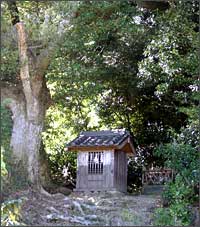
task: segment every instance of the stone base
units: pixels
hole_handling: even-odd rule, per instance
[[[115,188],[106,188],[92,189],[86,189],[77,188],[73,189],[73,192],[78,192],[93,193],[104,192],[108,193],[106,192],[113,193],[119,192],[122,193],[126,193],[126,191],[121,191]]]
[[[161,194],[164,189],[164,185],[144,185],[142,190],[142,194],[149,195],[157,195]]]

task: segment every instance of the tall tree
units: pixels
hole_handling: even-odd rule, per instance
[[[181,127],[187,125],[188,115],[180,108],[194,104],[190,98],[196,75],[196,69],[198,65],[197,54],[197,45],[196,18],[198,11],[198,4],[194,2],[177,2],[165,11],[161,9],[151,11],[137,6],[133,1],[117,2],[100,1],[102,2],[83,2],[78,9],[68,36],[65,37],[64,44],[54,69],[61,73],[59,81],[50,74],[53,83],[56,79],[55,97],[63,97],[71,92],[72,86],[79,100],[88,97],[96,106],[103,124],[109,127],[125,127],[134,133],[139,145],[146,148],[147,153],[151,152],[158,143],[170,141],[170,130],[179,131]],[[63,99],[63,106],[77,107],[75,99]],[[184,14],[184,18],[180,24],[179,20]]]
[[[9,107],[12,113],[13,127],[11,141],[11,147],[13,152],[13,156],[16,162],[22,164],[27,172],[29,182],[39,187],[43,179],[41,172],[45,173],[46,169],[44,154],[40,154],[41,136],[44,124],[45,114],[51,102],[50,94],[46,84],[45,74],[56,50],[69,21],[69,16],[68,12],[64,12],[61,8],[65,10],[68,8],[62,3],[58,3],[54,2],[50,3],[8,1],[7,4],[3,2],[3,11],[4,33],[2,37],[3,49],[3,74],[1,80],[2,84],[2,88],[1,92],[2,102],[6,102],[7,107]],[[10,28],[14,33],[14,39],[9,40],[10,31],[8,28],[12,25],[7,21],[10,18],[15,29]],[[14,67],[10,70],[9,65],[13,63],[16,66],[16,61],[19,61],[19,68]],[[12,62],[7,58],[10,52],[13,57]],[[51,37],[47,32],[52,32]],[[14,53],[17,52],[19,53],[19,57]],[[51,18],[51,12],[55,17]],[[16,39],[19,41],[16,47]]]

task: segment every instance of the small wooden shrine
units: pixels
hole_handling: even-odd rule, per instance
[[[83,132],[76,138],[67,145],[66,150],[69,151],[78,151],[77,164],[77,174],[76,187],[75,191],[116,191],[127,192],[127,155],[135,155],[135,151],[132,139],[128,131],[124,130],[111,130],[107,131],[96,131],[98,132],[91,131]]]

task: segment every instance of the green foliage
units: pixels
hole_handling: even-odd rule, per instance
[[[43,141],[45,146],[45,150],[49,156],[49,160],[50,174],[53,181],[55,183],[67,186],[68,184],[75,185],[76,173],[76,157],[77,157],[76,153],[63,151],[66,145],[66,141],[72,140],[76,136],[75,132],[79,132],[78,127],[81,128],[81,126],[77,122],[73,122],[73,117],[69,122],[69,116],[66,108],[65,112],[58,106],[54,106],[49,109],[47,113],[46,122],[46,130],[43,134]]]
[[[189,124],[184,128],[182,128],[181,132],[178,136],[177,138],[177,142],[180,143],[188,144],[197,150],[198,148],[198,144],[200,133],[198,129],[199,125],[198,126],[199,122],[197,121],[191,121],[190,124]],[[198,108],[198,107],[199,106],[195,107]]]
[[[51,177],[54,182],[58,184],[60,184],[64,186],[69,186],[67,185],[75,186],[76,174],[76,162],[77,156],[76,152],[68,152],[61,150],[62,151],[50,155],[50,161]]]
[[[192,145],[174,142],[173,143],[162,145],[156,150],[155,154],[157,154],[160,158],[160,156],[164,157],[166,161],[165,162],[166,166],[174,170],[182,176],[188,185],[194,185],[198,182],[199,178],[199,161],[198,159],[199,155],[196,149],[191,146]]]
[[[1,225],[4,226],[17,225],[21,225],[19,226],[26,225],[22,222],[21,217],[20,210],[22,202],[23,202],[23,197],[22,199],[12,200],[8,200],[4,201],[1,205]],[[10,190],[9,185],[10,187],[10,184],[8,176],[8,171],[6,167],[6,163],[4,161],[4,155],[5,151],[3,147],[1,147],[1,194],[2,198],[1,196],[2,201],[5,198],[2,196],[7,194]],[[13,192],[15,189],[16,188],[12,188]]]
[[[193,195],[194,193],[191,187],[185,182],[183,177],[182,176],[178,174],[176,177],[175,182],[171,182],[167,184],[163,194],[163,198],[167,200],[170,205],[176,203],[181,203],[182,200],[188,201],[188,204],[193,199]]]
[[[64,149],[67,141],[71,140],[74,136],[73,131],[73,123],[69,121],[68,115],[64,113],[58,107],[54,106],[49,109],[47,113],[46,122],[46,130],[42,135],[46,153],[48,154],[51,179],[52,179],[54,183],[65,185],[69,184],[74,185],[76,177],[76,154],[71,152],[67,153]]]
[[[1,145],[1,189],[2,193],[6,188],[6,184],[8,183],[8,172],[6,168],[6,164],[4,160],[4,152],[5,152],[3,147]]]
[[[142,36],[144,27],[140,28],[132,19],[135,13],[136,9],[128,4],[119,2],[104,2],[90,3],[82,2],[76,11],[76,17],[71,21],[72,25],[64,39],[64,44],[59,50],[55,59],[52,63],[46,76],[48,80],[48,86],[57,105],[52,108],[48,113],[47,124],[48,129],[44,136],[45,140],[45,147],[49,153],[57,153],[57,161],[61,164],[60,168],[62,169],[63,165],[59,155],[64,146],[64,142],[68,141],[75,137],[81,131],[103,129],[117,127],[124,127],[126,121],[122,124],[123,120],[115,119],[107,111],[105,119],[105,123],[99,113],[107,109],[107,106],[103,106],[106,95],[111,86],[117,89],[122,89],[120,88],[124,76],[128,73],[129,69],[124,66],[125,61],[131,68],[132,61],[138,53],[133,51],[133,49],[139,49],[136,37]],[[121,82],[113,84],[116,75]],[[127,85],[131,83],[132,79],[126,77],[128,80]],[[131,59],[127,58],[129,51],[132,55]],[[141,38],[143,46],[145,36]],[[130,41],[131,47],[125,44]],[[52,160],[54,160],[56,155],[52,155]],[[119,104],[116,108],[122,108]],[[124,63],[120,62],[123,57]],[[56,167],[53,170],[55,175]],[[62,174],[58,173],[59,177]]]
[[[194,18],[198,12],[196,3],[191,4],[180,1],[171,5],[170,9],[164,12],[155,11],[149,12],[139,7],[131,1],[85,1],[77,3],[72,1],[66,2],[61,1],[41,2],[17,1],[21,20],[25,21],[29,48],[37,56],[50,44],[56,45],[55,41],[64,33],[63,39],[58,48],[56,56],[52,63],[46,76],[48,86],[55,104],[47,113],[46,124],[46,131],[43,135],[46,150],[52,163],[52,174],[56,177],[60,177],[63,166],[70,162],[72,166],[70,171],[73,176],[75,169],[75,154],[65,154],[63,150],[66,141],[70,140],[83,130],[92,130],[111,128],[126,128],[137,138],[136,143],[139,147],[146,162],[158,161],[151,152],[159,143],[169,143],[172,136],[171,131],[180,132],[182,126],[186,127],[190,116],[197,113],[196,106],[198,97],[197,92],[193,92],[197,85],[197,72],[199,59],[197,54],[198,44],[198,33],[196,29],[197,23]],[[196,181],[196,173],[195,150],[190,146],[197,146],[197,142],[189,131],[197,130],[192,127],[188,127],[183,134],[192,144],[177,141],[178,145],[172,144],[162,148],[165,157],[160,155],[159,158],[167,159],[169,155],[168,165],[181,172],[182,176],[192,184]],[[3,15],[1,19],[2,25],[2,48],[3,74],[2,79],[13,83],[19,69],[16,34],[11,28],[11,24],[6,2],[2,2]],[[9,154],[4,144],[7,144],[10,138],[4,133],[3,139],[6,155]],[[3,120],[3,131],[10,130],[7,120]],[[178,164],[173,163],[173,152],[178,153]],[[130,164],[129,171],[138,171]],[[183,171],[184,164],[187,168]],[[73,12],[73,18],[69,19]],[[190,177],[192,171],[194,176]],[[57,168],[61,169],[56,173]],[[161,164],[163,160],[158,160]]]
[[[1,145],[6,149],[8,149],[10,146],[11,131],[12,127],[11,113],[7,107],[6,109],[6,104],[11,101],[7,100],[5,101],[1,104]]]
[[[142,95],[140,106],[142,103],[142,109],[145,105],[144,116],[152,126],[156,123],[160,126],[160,131],[158,133],[154,130],[157,135],[165,138],[162,142],[167,142],[167,132],[169,128],[173,128],[178,132],[182,126],[186,125],[186,121],[188,114],[181,107],[188,107],[193,105],[194,101],[192,98],[193,93],[192,89],[196,84],[196,78],[199,60],[197,52],[198,46],[198,34],[194,28],[197,25],[190,19],[192,15],[191,10],[186,10],[182,3],[170,8],[167,12],[162,13],[158,13],[154,20],[156,28],[151,40],[144,52],[145,58],[139,64],[139,72],[140,82],[138,86],[142,91],[146,90],[146,97]],[[180,23],[179,18],[183,18]],[[167,117],[169,114],[170,118]]]
[[[19,199],[17,200],[10,200],[2,203],[1,206],[1,225],[4,226],[24,226],[26,225],[22,222],[20,212],[21,205],[23,201],[23,199]]]
[[[10,111],[5,107],[7,103],[9,100],[5,101],[7,102],[2,103],[1,110],[1,192],[2,198],[3,200],[5,195],[6,197],[10,191],[15,191],[15,185],[11,183],[11,178],[9,177],[11,174],[11,162],[10,164],[11,156],[10,143],[12,124]],[[3,202],[1,205],[1,226],[20,225],[24,225],[20,218],[20,208],[22,201],[23,200],[10,200]],[[11,189],[11,185],[13,186]],[[19,184],[19,182],[16,183]]]
[[[69,21],[78,3],[73,1],[65,2],[61,1],[43,2],[15,1],[19,14],[19,18],[25,25],[27,44],[28,47],[29,67],[32,76],[32,70],[35,70],[36,57],[42,53],[50,47],[52,52],[53,47],[57,47],[58,43],[63,33],[67,31],[69,26]],[[17,39],[17,33],[11,22],[11,17],[9,9],[9,3],[5,1],[1,3],[2,15],[1,19],[2,45],[2,67],[1,80],[12,86],[17,83],[20,84],[19,71],[20,67],[19,62]],[[11,113],[4,108],[3,107],[1,118],[2,116],[1,122],[3,122],[2,131],[3,131],[2,144],[6,151],[4,157],[9,174],[9,182],[13,191],[28,185],[26,177],[27,173],[24,161],[16,162],[13,157],[10,148],[10,139],[12,123],[9,118]],[[54,142],[54,144],[46,143],[47,150],[52,152],[52,147],[57,144],[61,144],[59,140],[56,140],[54,136],[50,137]],[[63,147],[65,140],[61,142]],[[59,138],[59,134],[54,135]],[[49,133],[53,133],[49,129]],[[66,136],[61,137],[60,133],[60,139]],[[58,119],[57,115],[54,117]],[[58,131],[61,133],[62,129]]]
[[[59,44],[55,41],[58,40],[64,32],[68,30],[68,23],[72,13],[75,9],[78,3],[73,1],[69,1],[65,2],[61,1],[42,2],[16,1],[16,3],[19,13],[19,19],[25,23],[26,33],[27,33],[28,55],[29,56],[33,57],[33,64],[37,56],[45,49],[50,45],[56,46]],[[10,13],[7,2],[3,1],[1,5],[2,12],[1,21],[1,30],[2,34],[1,39],[1,51],[2,67],[1,80],[11,83],[19,83],[19,77],[18,79],[19,69],[19,60],[17,42],[17,35],[16,31],[12,26]]]
[[[198,35],[195,29],[196,23],[192,18],[194,14],[192,5],[182,7],[179,3],[164,12],[146,12],[130,2],[114,1],[103,1],[91,2],[80,2],[66,34],[55,58],[52,63],[46,76],[51,93],[56,105],[50,113],[48,123],[48,137],[45,142],[48,150],[55,151],[55,146],[50,147],[56,140],[59,145],[72,138],[64,136],[64,131],[75,136],[82,130],[113,128],[126,128],[134,135],[147,165],[152,162],[163,165],[163,159],[152,154],[154,147],[161,143],[168,143],[172,137],[172,131],[179,132],[182,126],[186,126],[190,113],[183,108],[192,108],[196,105],[192,97],[196,82],[195,76],[198,68],[198,58],[197,51]],[[53,116],[57,115],[59,109],[59,118],[63,115],[58,127],[49,126],[58,121]],[[139,176],[140,166],[137,171],[130,163],[129,173],[136,172]]]
[[[191,91],[187,87],[194,84],[194,77],[198,62],[197,51],[197,34],[193,29],[195,25],[190,19],[191,12],[187,11],[187,17],[183,16],[184,12],[178,5],[164,13],[157,12],[147,15],[133,4],[126,2],[103,2],[82,2],[77,9],[75,18],[71,21],[72,25],[69,29],[68,35],[65,36],[64,43],[58,52],[56,60],[52,64],[50,72],[47,76],[50,83],[54,85],[54,97],[62,103],[63,107],[67,107],[87,125],[87,116],[91,109],[95,110],[100,119],[99,124],[111,128],[126,128],[134,134],[138,143],[147,146],[164,142],[169,142],[170,138],[169,128],[173,128],[177,131],[186,124],[187,116],[179,107],[192,105],[190,97]],[[183,54],[180,50],[186,42],[188,46]],[[88,112],[84,110],[86,101],[89,105]],[[180,26],[178,18],[185,17]],[[186,95],[187,103],[182,98]],[[187,70],[190,64],[191,69]],[[84,130],[89,129],[84,126]],[[185,67],[187,61],[188,67]],[[79,112],[83,112],[82,116]]]
[[[4,47],[6,48],[2,48],[1,54],[2,54],[1,60],[2,68],[1,66],[2,73],[1,80],[6,80],[6,79],[11,81],[12,83],[16,78],[15,79],[16,71],[19,71],[18,53],[18,51],[16,50],[12,50],[12,52],[10,47]]]
[[[164,226],[169,225],[178,226],[187,225],[191,224],[191,220],[192,216],[191,206],[194,201],[198,199],[195,189],[199,182],[200,173],[199,168],[199,155],[197,151],[197,142],[198,134],[195,129],[194,125],[183,130],[181,134],[177,136],[177,140],[172,143],[166,144],[161,146],[156,150],[155,154],[160,157],[164,157],[166,166],[173,169],[176,175],[175,181],[167,184],[165,190],[163,194],[163,199],[168,206],[167,208],[160,208],[156,210],[155,215],[155,224]],[[194,135],[194,137],[191,136]]]
[[[191,216],[190,212],[185,204],[183,202],[173,206],[170,208],[158,208],[155,213],[154,218],[156,220],[154,223],[155,226],[188,226],[190,223],[190,219],[188,219],[188,215],[189,217]]]
[[[60,110],[61,109],[56,106],[49,108],[46,115],[45,124],[46,129],[43,133],[43,140],[45,145],[45,149],[48,155],[49,154],[54,154],[58,152],[64,148],[64,145],[66,141],[72,139],[72,127],[70,127],[70,123],[69,120],[64,111]]]
[[[137,154],[135,157],[129,157],[128,162],[127,180],[127,191],[130,193],[136,193],[141,192],[142,186],[142,171],[144,163],[145,157],[141,154],[139,148]]]
[[[154,220],[155,220],[154,224],[157,226],[188,226],[191,222],[192,213],[190,208],[190,204],[191,204],[193,198],[192,197],[193,192],[191,188],[185,182],[183,178],[179,175],[177,175],[175,181],[175,182],[169,184],[166,189],[164,193],[163,197],[168,200],[169,206],[170,207],[164,208],[160,208],[156,209],[154,216]]]

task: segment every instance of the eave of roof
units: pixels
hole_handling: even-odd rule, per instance
[[[69,146],[64,150],[69,151],[99,151],[101,150],[106,151],[113,150],[118,151],[123,150],[125,152],[134,155],[132,154],[136,154],[136,152],[132,143],[129,137],[126,137],[121,143],[117,145],[113,145],[97,146],[90,146],[84,145],[86,146],[80,145],[82,146],[77,145],[73,146]]]
[[[135,151],[130,134],[128,131],[121,129],[117,129],[119,130],[113,130],[95,131],[91,131],[81,132],[78,137],[77,137],[68,144],[65,150],[72,151],[79,151],[110,150],[123,150],[128,153],[135,153]]]

